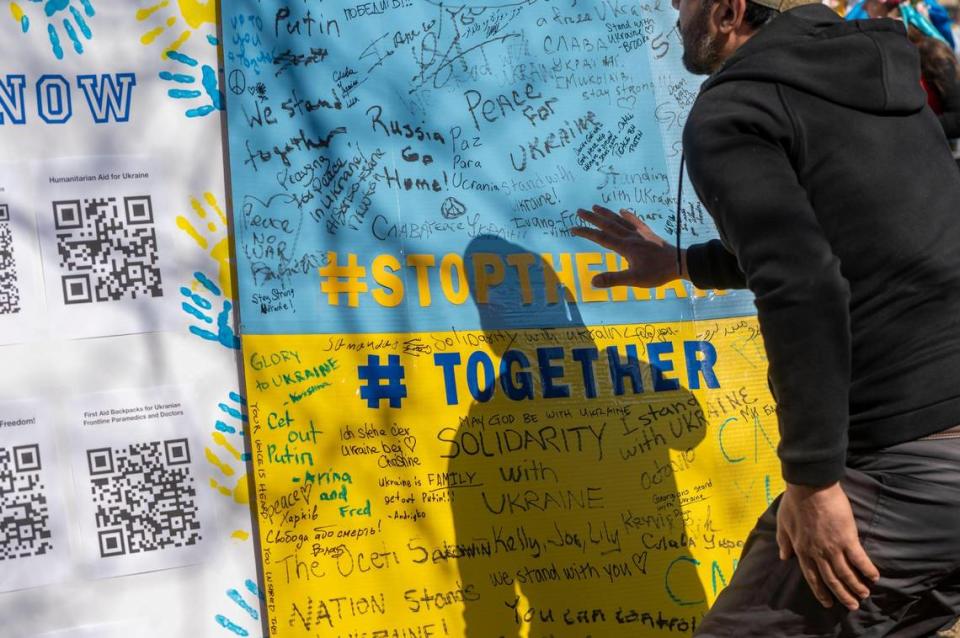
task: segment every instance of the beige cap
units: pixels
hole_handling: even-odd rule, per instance
[[[784,12],[803,5],[814,4],[821,4],[821,0],[750,0],[750,1],[760,5],[780,12]]]

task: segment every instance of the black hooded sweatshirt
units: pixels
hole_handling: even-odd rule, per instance
[[[769,362],[770,385],[777,401],[781,440],[778,452],[787,482],[823,486],[842,478],[847,453],[874,450],[960,425],[960,177],[944,136],[921,87],[918,55],[899,22],[887,19],[845,22],[823,5],[805,5],[778,16],[738,49],[703,86],[686,124],[683,140],[692,184],[716,223],[721,239],[688,247],[689,278],[700,288],[749,288],[753,293]]]

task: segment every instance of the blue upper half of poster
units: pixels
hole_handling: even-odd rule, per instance
[[[630,208],[660,234],[672,235],[676,228],[676,175],[683,119],[697,92],[697,80],[678,70],[680,50],[675,11],[662,0],[494,0],[452,4],[435,0],[325,1],[241,0],[223,4],[223,25],[229,142],[242,332],[253,334],[359,333],[651,322],[750,314],[753,302],[741,293],[695,299],[684,287],[664,291],[595,289],[590,283],[593,274],[626,265],[613,253],[570,234],[579,207]],[[710,219],[695,198],[683,198],[681,220],[685,243],[701,241],[711,235]]]

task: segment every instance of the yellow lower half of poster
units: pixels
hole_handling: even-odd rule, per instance
[[[690,635],[731,577],[750,528],[783,487],[776,455],[777,423],[766,379],[766,363],[755,317],[706,322],[580,327],[548,330],[500,330],[364,335],[247,335],[243,339],[255,484],[255,499],[270,635],[286,637],[390,638],[479,637],[567,638]]]

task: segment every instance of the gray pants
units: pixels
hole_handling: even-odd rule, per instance
[[[936,440],[917,440],[848,459],[848,470],[841,484],[850,499],[863,547],[880,572],[880,581],[871,587],[871,596],[852,613],[837,602],[828,610],[819,605],[803,577],[795,557],[785,562],[779,559],[776,538],[776,518],[780,497],[771,504],[747,539],[738,567],[728,587],[722,592],[695,635],[701,638],[726,636],[767,638],[792,637],[929,637],[952,625],[960,616],[960,438]]]

